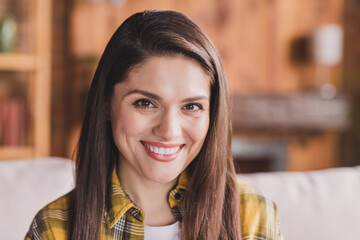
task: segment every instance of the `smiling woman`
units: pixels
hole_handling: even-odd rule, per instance
[[[250,186],[236,179],[231,151],[231,125],[228,86],[219,55],[211,42],[195,23],[180,13],[172,11],[147,11],[132,15],[118,29],[110,40],[98,65],[89,94],[85,117],[78,146],[77,159],[76,186],[74,190],[40,210],[31,226],[25,239],[188,239],[268,239],[277,240],[282,239],[275,207],[273,203],[259,194]]]
[[[198,63],[182,56],[168,57],[152,57],[146,60],[139,69],[130,73],[126,81],[116,84],[112,100],[110,113],[113,133],[115,143],[121,154],[119,164],[119,177],[122,185],[129,195],[140,186],[145,186],[155,182],[166,183],[170,188],[174,186],[179,175],[198,154],[206,136],[209,124],[210,87],[209,78]],[[126,187],[129,183],[133,187]],[[136,183],[135,179],[141,181]],[[146,224],[148,219],[144,219]]]

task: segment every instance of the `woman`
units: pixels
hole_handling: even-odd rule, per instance
[[[172,11],[147,11],[132,15],[119,27],[110,40],[101,58],[90,89],[85,117],[78,146],[77,161],[76,187],[73,191],[45,207],[36,216],[27,235],[27,239],[225,239],[281,239],[275,207],[272,203],[254,191],[252,187],[236,180],[231,151],[231,122],[229,110],[229,96],[227,82],[220,58],[213,44],[194,22],[180,13]]]

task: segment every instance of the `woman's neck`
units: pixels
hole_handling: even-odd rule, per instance
[[[164,183],[160,183],[152,181],[141,176],[135,171],[131,172],[127,171],[121,171],[121,163],[117,170],[117,171],[121,185],[132,201],[139,207],[144,211],[145,217],[144,224],[152,226],[162,226],[171,224],[175,222],[176,220],[171,212],[171,210],[168,201],[168,195],[169,191],[173,188],[176,183],[177,179],[172,180],[174,181]]]

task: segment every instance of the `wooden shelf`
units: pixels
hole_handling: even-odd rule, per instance
[[[24,74],[29,76],[29,80],[26,91],[27,95],[26,108],[30,109],[32,120],[28,122],[27,127],[32,134],[26,141],[32,143],[25,146],[13,146],[11,147],[0,145],[0,160],[15,159],[21,159],[35,157],[40,157],[49,156],[50,152],[50,124],[51,64],[51,26],[52,0],[29,0],[27,5],[23,6],[19,0],[13,0],[19,8],[22,6],[25,13],[26,7],[30,15],[24,14],[18,17],[20,18],[24,17],[24,21],[29,21],[31,30],[29,39],[33,46],[28,49],[29,53],[16,52],[12,53],[0,53],[0,71],[5,71],[24,72]],[[24,35],[19,32],[19,42]]]
[[[1,159],[5,159],[9,160],[14,159],[18,159],[29,158],[34,155],[33,147],[23,146],[10,147],[0,146],[0,153]]]
[[[35,69],[35,56],[31,54],[19,53],[1,53],[0,56],[0,70],[5,70],[9,71],[13,70],[14,71],[31,71]]]
[[[245,129],[258,130],[281,130],[306,131],[324,131],[331,130],[340,131],[347,128],[349,124],[349,119],[350,109],[348,97],[340,94],[331,99],[322,99],[318,93],[299,93],[299,94],[280,96],[274,95],[270,96],[258,95],[260,96],[251,95],[247,96],[233,95],[233,107],[232,111],[233,117],[233,127],[237,130]]]

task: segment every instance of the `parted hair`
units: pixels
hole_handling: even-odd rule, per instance
[[[111,181],[112,170],[119,159],[119,153],[112,136],[111,123],[108,119],[107,114],[114,89],[114,85],[125,80],[130,72],[150,57],[157,56],[183,56],[197,61],[204,70],[210,77],[211,96],[210,101],[210,124],[204,143],[199,153],[186,169],[188,178],[188,187],[181,206],[182,238],[187,240],[200,239],[227,239],[236,240],[241,238],[241,231],[239,197],[236,178],[231,151],[231,125],[229,92],[226,78],[219,54],[210,40],[202,30],[190,19],[181,13],[173,11],[155,11],[151,10],[134,14],[124,21],[111,38],[106,47],[95,72],[88,96],[85,115],[78,144],[76,159],[76,183],[74,191],[73,204],[69,233],[69,239],[77,240],[81,239],[96,240],[100,239],[102,221],[107,194]]]

